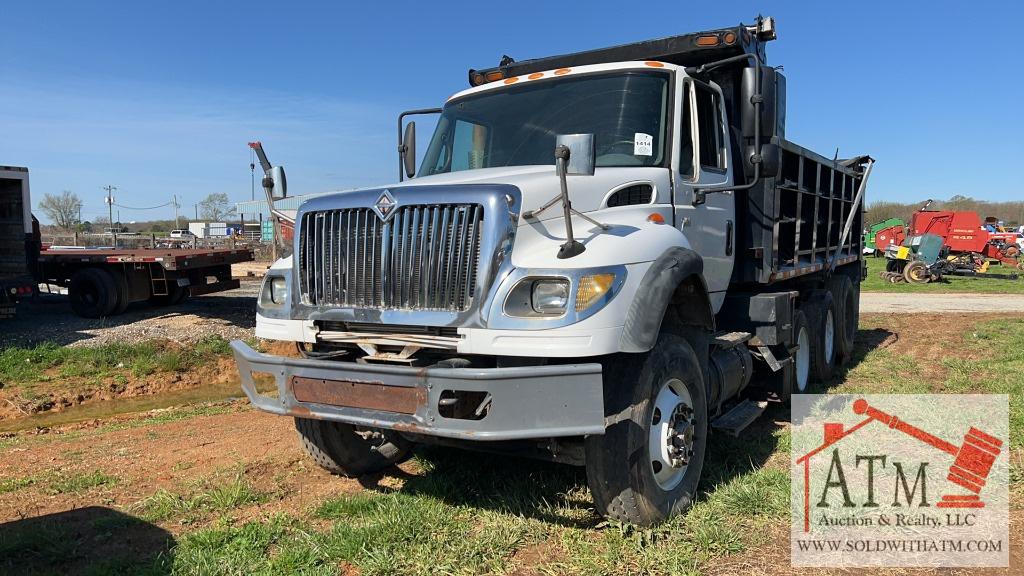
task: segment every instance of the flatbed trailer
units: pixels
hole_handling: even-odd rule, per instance
[[[43,248],[37,220],[32,216],[28,169],[24,167],[0,166],[0,318],[14,316],[17,301],[36,295],[40,282],[67,288],[73,311],[83,317],[97,318],[122,313],[130,303],[143,302],[159,305],[176,303],[191,295],[199,295],[238,288],[240,283],[231,277],[231,264],[255,260],[251,249],[128,249],[106,248]]]
[[[38,282],[67,287],[73,310],[83,317],[98,317],[121,313],[130,303],[146,301],[159,305],[178,303],[186,297],[211,293],[238,288],[241,282],[231,277],[231,264],[255,260],[251,249],[48,249],[40,252],[35,269]]]

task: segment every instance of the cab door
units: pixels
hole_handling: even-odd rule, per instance
[[[720,308],[731,278],[735,249],[735,196],[732,190],[707,194],[703,203],[694,205],[695,190],[703,187],[727,185],[734,182],[731,152],[722,95],[717,87],[689,78],[683,78],[680,89],[681,98],[677,129],[677,153],[674,161],[676,225],[688,239],[693,249],[704,258],[704,276],[715,312]]]

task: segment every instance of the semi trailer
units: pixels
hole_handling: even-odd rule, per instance
[[[156,305],[176,304],[187,297],[237,288],[240,282],[231,276],[230,264],[255,260],[252,249],[192,249],[42,248],[38,222],[31,213],[28,169],[23,167],[0,167],[0,290],[0,317],[14,315],[16,301],[34,295],[41,283],[67,288],[71,308],[78,316],[97,318],[120,314],[133,302],[146,302]]]
[[[403,460],[415,445],[428,443],[537,456],[584,467],[597,510],[609,517],[649,526],[685,509],[694,500],[712,429],[735,434],[763,410],[766,400],[785,402],[853,359],[860,283],[864,277],[862,204],[873,161],[869,156],[826,158],[786,139],[786,79],[766,61],[765,45],[776,37],[774,19],[758,17],[755,23],[522,62],[506,57],[495,67],[469,70],[469,85],[439,108],[409,111],[399,116],[399,181],[391,186],[345,192],[307,200],[296,213],[292,254],[274,263],[264,279],[257,305],[257,337],[297,343],[300,358],[260,354],[239,340],[232,343],[244,391],[257,408],[294,419],[303,447],[329,472],[354,476],[373,472]],[[440,114],[422,162],[416,167],[414,114]],[[264,186],[271,201],[284,185],[283,168],[265,164]],[[270,374],[277,383],[276,395],[258,393],[254,374]]]
[[[38,238],[34,232],[37,225],[31,214],[31,209],[28,170],[22,167],[0,166],[0,318],[8,318],[14,315],[17,301],[32,296],[35,286],[31,272],[32,263],[39,250]]]

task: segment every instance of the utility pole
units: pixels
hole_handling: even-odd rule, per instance
[[[112,185],[108,185],[102,189],[107,190],[106,202],[108,205],[108,219],[109,231],[112,235],[114,247],[117,248],[117,241],[116,232],[114,231],[113,218],[113,201],[112,192],[118,188]]]
[[[198,203],[194,205],[195,207],[195,219],[198,223],[199,220],[198,211]]]
[[[178,229],[180,228],[179,219],[179,205],[175,195],[172,195],[172,201],[174,206],[175,212],[175,228]]]

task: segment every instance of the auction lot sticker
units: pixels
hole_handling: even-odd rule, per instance
[[[1008,462],[1009,458],[1008,401],[1007,395],[867,395],[794,395],[792,401],[792,498],[791,557],[793,566],[818,567],[1007,567],[1009,559],[1008,516]]]

